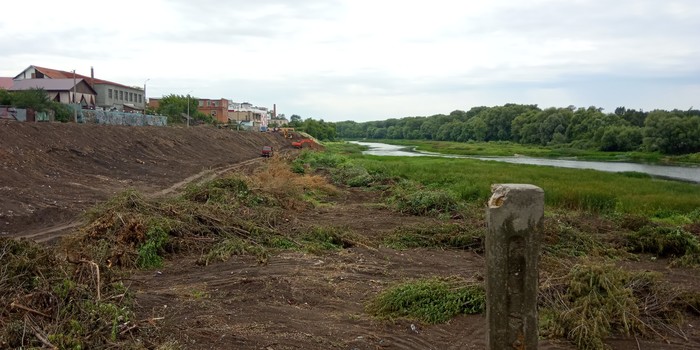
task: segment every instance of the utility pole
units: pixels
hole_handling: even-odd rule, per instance
[[[77,122],[77,109],[75,108],[76,92],[76,71],[74,68],[73,73],[73,91],[72,100],[74,116],[74,122],[78,123]]]
[[[190,121],[190,101],[189,103],[190,98],[190,94],[192,91],[192,90],[187,93],[187,127],[189,127]]]

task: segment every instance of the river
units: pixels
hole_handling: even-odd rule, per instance
[[[645,173],[655,177],[659,177],[689,182],[700,183],[700,167],[694,166],[670,166],[623,162],[609,162],[569,160],[528,157],[524,156],[502,157],[466,156],[417,151],[410,146],[401,146],[370,142],[365,142],[353,141],[353,143],[369,147],[363,154],[385,156],[427,156],[451,158],[463,158],[505,162],[519,164],[526,164],[567,168],[584,169],[590,169],[609,172],[634,172]]]

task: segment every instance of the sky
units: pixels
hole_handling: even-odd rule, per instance
[[[147,85],[148,97],[188,93],[199,98],[223,98],[271,108],[274,103],[280,113],[330,121],[365,121],[428,115],[508,103],[536,104],[541,107],[597,106],[610,113],[618,106],[646,110],[700,107],[700,4],[697,0],[366,0],[244,0],[52,1],[3,1],[0,22],[0,76],[13,77],[31,65],[88,74],[93,66],[96,78],[133,86]]]

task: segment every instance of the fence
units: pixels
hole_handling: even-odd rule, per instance
[[[79,123],[99,124],[108,125],[148,126],[167,126],[167,117],[165,116],[146,115],[141,113],[130,113],[114,111],[95,110],[75,109],[77,121]]]

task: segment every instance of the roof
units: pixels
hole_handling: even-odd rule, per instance
[[[125,88],[132,89],[136,88],[129,86],[100,79],[94,78],[71,72],[42,67],[32,65],[28,68],[34,67],[34,68],[42,73],[46,76],[51,79],[73,79],[74,75],[78,79],[83,79],[87,82],[91,82],[91,81],[95,84],[106,84],[118,86]],[[15,77],[16,79],[19,75]]]
[[[5,89],[10,89],[13,85],[14,82],[12,77],[0,77],[0,88]]]
[[[85,80],[83,79],[79,79],[74,82],[73,78],[69,79],[29,79],[14,81],[14,85],[9,90],[15,91],[20,90],[28,90],[34,88],[38,88],[43,89],[47,91],[67,91],[71,90],[75,86],[79,84]],[[90,88],[95,95],[96,93],[87,83],[86,85]]]

